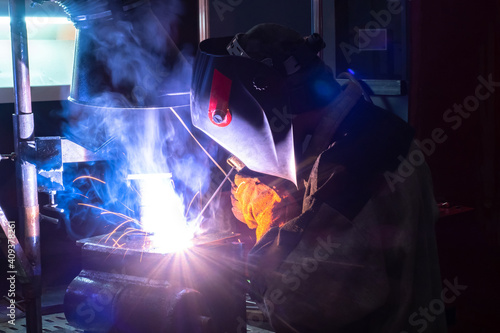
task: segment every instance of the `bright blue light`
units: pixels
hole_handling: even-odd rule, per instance
[[[327,98],[331,97],[332,93],[331,85],[330,87],[325,81],[321,80],[317,80],[313,83],[313,87],[318,97],[323,98]]]
[[[72,24],[72,22],[66,17],[25,17],[25,20],[27,24],[38,25],[38,26],[47,24],[51,25],[66,24]],[[10,17],[6,16],[0,16],[0,24],[10,24]]]
[[[346,70],[353,75],[355,75],[355,71],[349,68]]]

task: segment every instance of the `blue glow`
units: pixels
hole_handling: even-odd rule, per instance
[[[331,97],[332,93],[332,90],[330,86],[325,82],[321,80],[317,80],[313,83],[313,87],[319,98],[327,98]]]
[[[189,92],[181,92],[177,93],[169,93],[164,96],[177,96],[188,95],[191,93]]]
[[[353,75],[355,75],[355,71],[349,68],[346,70]]]

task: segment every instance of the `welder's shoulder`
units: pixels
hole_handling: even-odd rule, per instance
[[[383,176],[388,172],[394,172],[407,154],[413,138],[413,130],[405,122],[389,112],[364,101],[359,101],[339,127],[329,148],[320,155],[310,174],[307,194],[334,208],[351,221],[356,217],[370,199],[377,194],[383,181]]]
[[[409,148],[414,136],[414,130],[404,121],[394,114],[371,103],[360,100],[353,108],[341,124],[335,134],[331,148],[327,152],[323,154],[322,159],[326,161],[340,163],[352,169],[369,172],[370,170],[379,171],[382,169],[394,169],[399,163],[398,158],[400,155],[405,156]]]

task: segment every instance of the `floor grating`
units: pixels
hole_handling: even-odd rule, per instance
[[[78,329],[74,328],[67,323],[64,313],[55,313],[57,314],[46,315],[42,317],[42,325],[43,327],[42,332],[63,333],[70,333],[75,332],[82,333],[85,331]],[[22,333],[26,332],[25,318],[20,318],[15,320],[15,326],[11,325],[7,322],[0,323],[0,333]],[[272,331],[248,325],[247,328],[247,333],[272,333]]]
[[[69,325],[63,313],[55,313],[57,314],[45,315],[42,318],[42,332],[50,332],[59,333],[76,332],[83,333],[84,330],[76,329]],[[0,323],[0,333],[17,333],[26,332],[26,327],[25,318],[20,318],[15,320],[15,325],[12,325],[7,322]]]

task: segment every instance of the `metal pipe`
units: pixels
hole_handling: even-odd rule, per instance
[[[323,1],[321,0],[312,0],[311,3],[311,27],[312,33],[317,33],[322,36],[323,36]],[[322,60],[323,56],[323,51],[319,51],[319,56]]]
[[[209,28],[209,7],[208,0],[199,0],[199,40],[200,42],[208,38],[210,33]]]
[[[37,172],[32,158],[35,152],[34,133],[34,120],[31,107],[31,98],[28,55],[28,43],[25,19],[25,0],[9,0],[9,12],[11,23],[11,37],[13,72],[15,99],[14,136],[16,159],[16,169],[19,212],[19,224],[24,237],[24,251],[33,269],[33,278],[30,283],[23,285],[23,291],[26,304],[26,316],[27,332],[32,333],[42,332],[41,311],[41,283],[40,278],[41,272],[39,216],[37,185]]]

